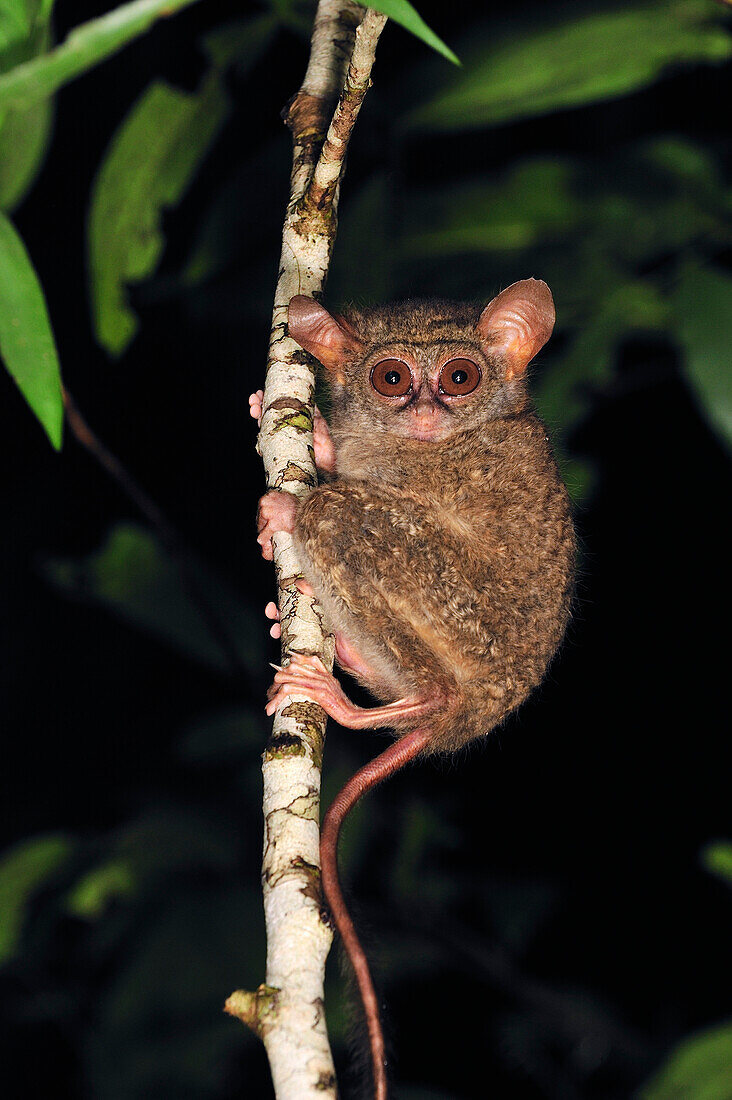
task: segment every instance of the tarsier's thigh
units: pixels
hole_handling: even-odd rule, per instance
[[[449,547],[437,548],[422,509],[414,502],[360,485],[335,483],[318,488],[305,502],[298,515],[296,535],[312,568],[312,580],[317,591],[326,592],[340,603],[361,637],[366,636],[403,664],[406,653],[412,666],[436,672],[443,665],[439,609],[445,597],[443,581],[455,569]]]

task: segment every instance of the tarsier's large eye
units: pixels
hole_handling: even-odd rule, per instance
[[[468,394],[475,390],[481,379],[481,372],[478,366],[471,360],[463,358],[456,358],[446,363],[441,369],[439,381],[441,391],[450,396],[459,396]]]
[[[374,366],[371,372],[371,384],[378,393],[384,396],[405,396],[412,387],[412,376],[406,363],[397,359],[385,359]]]

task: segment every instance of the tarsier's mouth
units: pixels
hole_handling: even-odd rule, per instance
[[[443,407],[437,407],[432,414],[418,416],[414,409],[406,410],[406,423],[402,426],[406,427],[406,434],[420,441],[438,441],[444,438],[454,430],[454,425],[450,419],[451,414],[449,410]]]
[[[443,427],[421,428],[415,425],[409,434],[412,438],[426,442],[431,441],[435,442],[443,439],[446,433]]]

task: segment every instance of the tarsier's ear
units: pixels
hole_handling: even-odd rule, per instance
[[[342,319],[331,316],[324,307],[308,296],[296,295],[291,299],[288,314],[288,324],[289,334],[300,346],[318,359],[327,370],[339,377],[343,362],[349,353],[357,352],[362,346],[355,334],[347,326]]]
[[[555,321],[555,311],[551,292],[545,282],[533,278],[514,283],[503,291],[485,307],[477,324],[477,330],[491,351],[500,353],[506,364],[506,380],[520,376],[534,357],[550,337]]]

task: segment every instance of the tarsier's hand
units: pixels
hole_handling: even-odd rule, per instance
[[[314,448],[316,467],[323,473],[331,474],[335,472],[336,459],[334,446],[327,423],[316,404],[314,408],[313,435]],[[263,390],[260,389],[249,396],[250,413],[260,426],[262,413]]]

